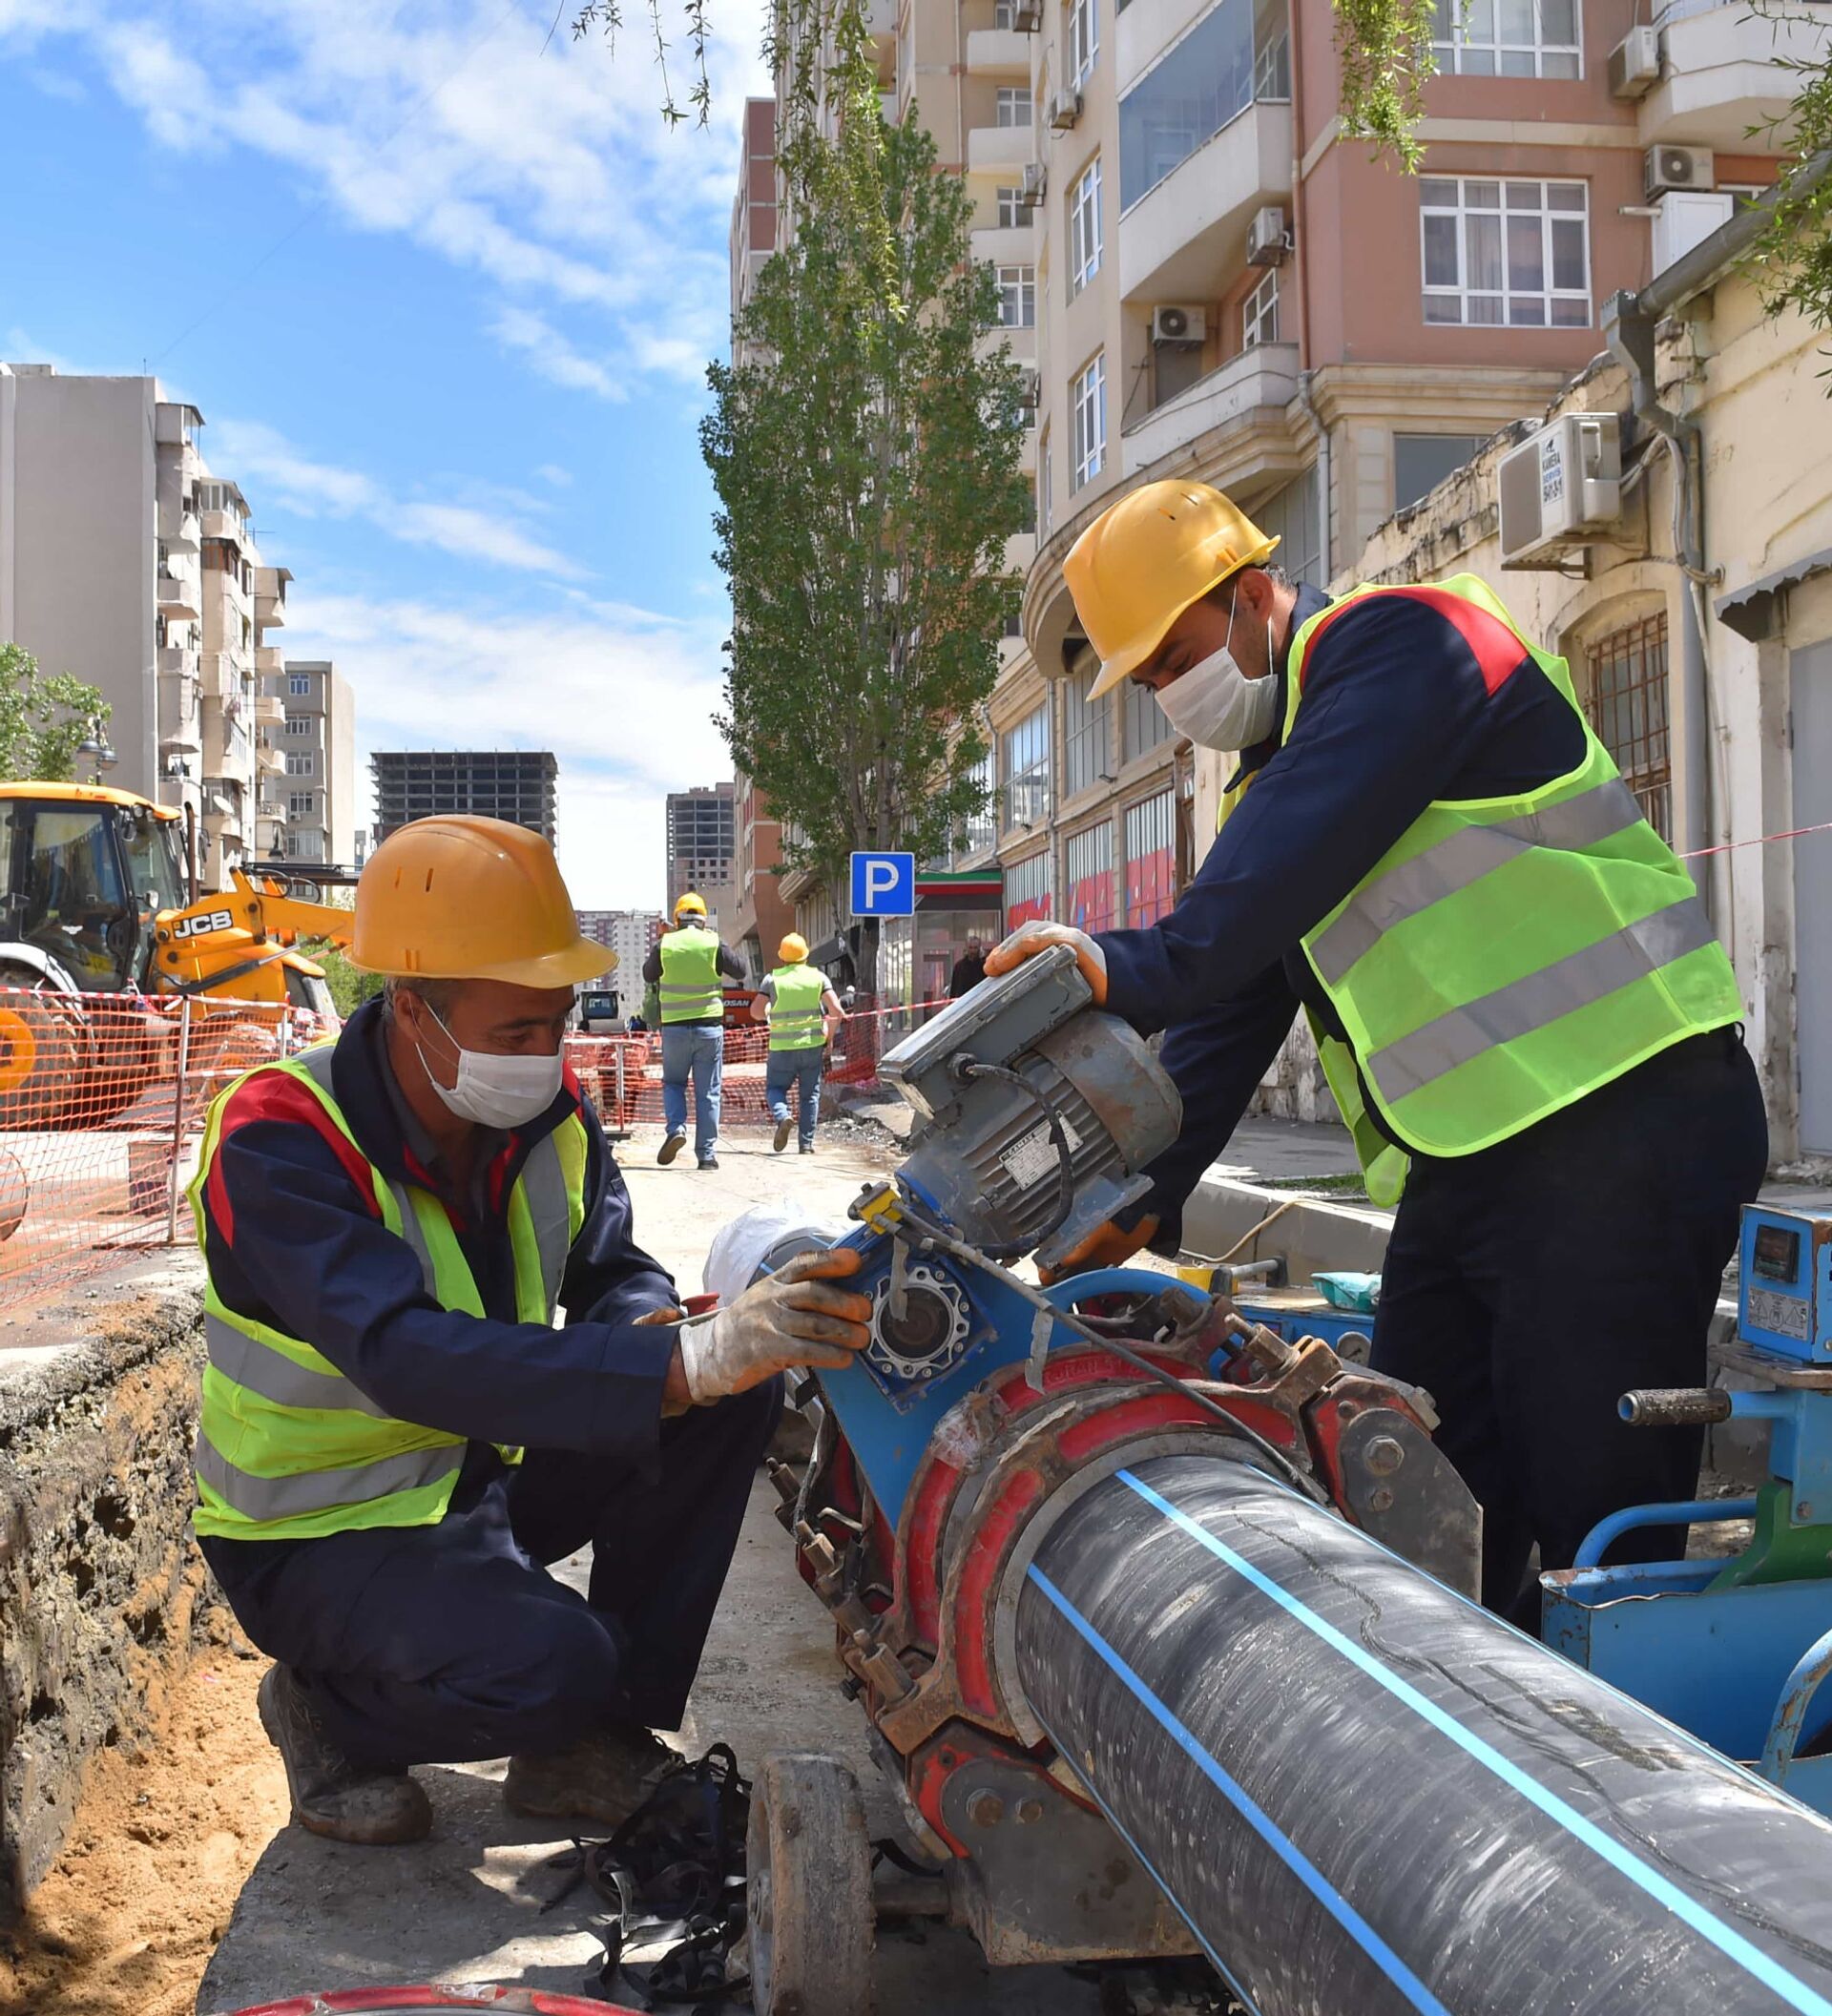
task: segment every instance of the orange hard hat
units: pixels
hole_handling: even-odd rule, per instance
[[[357,888],[349,962],[362,968],[400,978],[489,979],[539,988],[556,988],[592,980],[606,969],[606,948],[583,937],[552,846],[541,834],[484,816],[425,818],[397,829],[381,843],[364,868]]]
[[[677,919],[686,914],[694,914],[703,918],[707,915],[707,907],[703,899],[697,891],[687,890],[676,901],[675,913]]]
[[[1201,483],[1166,480],[1140,486],[1109,508],[1079,537],[1063,562],[1063,573],[1089,641],[1102,662],[1090,697],[1097,697],[1151,661],[1176,618],[1222,581],[1242,568],[1263,564],[1280,541],[1265,534],[1222,492]]]

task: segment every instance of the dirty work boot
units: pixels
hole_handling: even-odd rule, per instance
[[[258,1689],[258,1707],[263,1729],[281,1756],[285,1770],[294,1821],[316,1835],[354,1845],[390,1845],[423,1840],[430,1831],[431,1812],[425,1791],[406,1773],[364,1772],[352,1765],[329,1741],[290,1669],[276,1663],[263,1677]]]
[[[719,1167],[715,1155],[709,1155],[699,1158],[697,1166],[701,1171],[715,1171]]]
[[[686,1142],[687,1135],[683,1133],[668,1134],[657,1154],[657,1165],[666,1166],[675,1159]]]
[[[816,1152],[814,1143],[810,1142],[800,1143],[799,1150],[800,1154],[812,1154]]]
[[[614,1829],[640,1805],[665,1768],[677,1760],[677,1754],[641,1725],[621,1725],[583,1737],[561,1752],[540,1755],[517,1755],[510,1758],[504,1787],[505,1802],[515,1813],[538,1818],[588,1819]]]
[[[773,1153],[781,1153],[787,1146],[793,1124],[792,1118],[786,1114],[776,1123],[773,1140]]]

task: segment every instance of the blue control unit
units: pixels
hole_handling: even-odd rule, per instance
[[[1751,1346],[1769,1355],[1812,1364],[1832,1364],[1832,1219],[1754,1204],[1744,1211],[1739,1246],[1739,1333]]]

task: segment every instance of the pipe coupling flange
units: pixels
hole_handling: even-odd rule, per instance
[[[951,1366],[964,1354],[971,1323],[967,1299],[961,1286],[936,1267],[921,1262],[908,1266],[904,1277],[904,1308],[898,1316],[890,1308],[892,1278],[883,1278],[874,1289],[870,1342],[864,1355],[867,1362],[887,1379],[905,1384],[931,1380]]]

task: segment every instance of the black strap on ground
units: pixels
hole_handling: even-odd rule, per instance
[[[571,1867],[569,1881],[542,1909],[552,1910],[586,1881],[605,1907],[593,1928],[606,1945],[606,1957],[585,1983],[587,1994],[646,2011],[682,2006],[709,2007],[741,1995],[749,1982],[730,1972],[730,1956],[744,1932],[745,1842],[750,1789],[729,1746],[721,1743],[666,1772],[648,1798],[607,1839],[579,1839],[553,1865]]]

